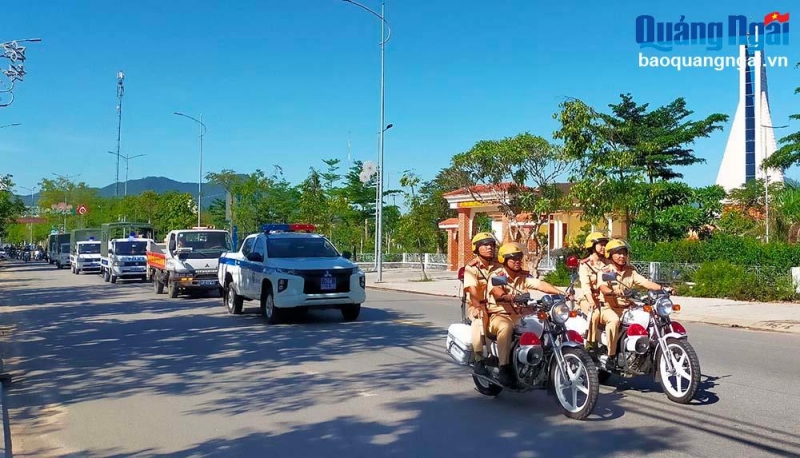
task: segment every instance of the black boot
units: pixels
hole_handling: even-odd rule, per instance
[[[473,369],[473,373],[476,375],[487,376],[488,374],[484,360],[478,360],[474,365]]]
[[[506,364],[499,367],[500,371],[499,373],[498,380],[503,386],[510,386],[514,384],[515,379],[512,366],[510,364]]]

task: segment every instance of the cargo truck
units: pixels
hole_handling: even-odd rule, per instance
[[[70,250],[70,259],[71,269],[73,274],[79,274],[82,272],[100,272],[100,240],[101,230],[98,228],[88,228],[86,229],[76,229],[72,231],[70,241],[71,245]]]
[[[101,265],[100,272],[106,282],[116,283],[118,279],[139,279],[145,282],[147,277],[146,266],[146,254],[147,246],[152,240],[154,236],[154,230],[152,225],[148,223],[128,222],[118,222],[101,224]]]

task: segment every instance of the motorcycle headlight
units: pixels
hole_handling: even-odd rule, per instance
[[[569,317],[570,309],[568,305],[564,302],[556,303],[551,310],[551,316],[554,321],[559,324],[563,324],[567,321]]]
[[[668,316],[672,313],[673,309],[673,303],[669,298],[665,297],[660,297],[656,302],[656,311],[658,315],[664,317]]]

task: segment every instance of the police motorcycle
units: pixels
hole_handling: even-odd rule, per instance
[[[616,369],[610,372],[599,363],[599,356],[607,354],[608,338],[604,328],[600,336],[597,352],[589,352],[600,368],[599,379],[604,383],[612,374],[627,378],[643,375],[653,375],[671,401],[682,404],[687,404],[693,399],[699,387],[701,370],[698,357],[693,347],[688,341],[687,330],[678,322],[670,319],[671,312],[680,310],[680,305],[674,304],[668,291],[649,291],[643,296],[637,291],[622,285],[625,290],[625,296],[633,301],[634,305],[625,310],[620,320],[620,330],[617,345],[618,350]],[[617,282],[617,273],[607,272],[602,275],[603,282]]]
[[[493,340],[487,343],[489,354],[486,367],[489,376],[472,374],[477,391],[485,396],[497,396],[505,389],[519,393],[542,389],[554,391],[562,413],[569,418],[583,420],[593,411],[599,392],[598,372],[593,360],[583,347],[583,338],[567,324],[576,314],[570,310],[564,295],[545,295],[539,300],[531,299],[528,293],[521,294],[518,290],[514,302],[526,307],[534,313],[523,316],[515,327],[511,350],[511,363],[516,377],[512,386],[504,386],[499,382],[498,353],[497,343]],[[445,350],[459,365],[472,366],[474,361],[470,325],[456,322],[449,327]],[[506,277],[492,277],[492,286],[507,286],[508,282]]]

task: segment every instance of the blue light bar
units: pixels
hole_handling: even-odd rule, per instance
[[[271,232],[280,231],[289,232],[291,229],[290,225],[286,224],[265,224],[261,226],[261,231],[267,233]]]

